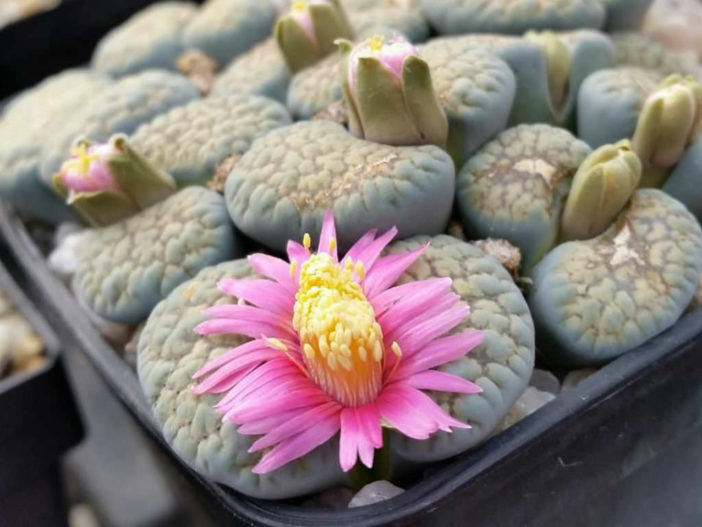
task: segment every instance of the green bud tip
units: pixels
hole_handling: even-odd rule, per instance
[[[588,239],[598,235],[606,230],[625,206],[638,186],[642,171],[642,165],[629,140],[624,140],[612,145],[605,145],[592,152],[581,165],[574,177],[561,220],[561,241]]]
[[[550,31],[536,32],[538,31],[528,31],[523,38],[540,46],[545,56],[548,72],[548,80],[551,103],[554,108],[559,108],[564,102],[567,96],[570,79],[571,66],[570,61],[570,52],[568,47],[558,35]]]

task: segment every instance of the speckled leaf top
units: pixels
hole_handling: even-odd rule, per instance
[[[207,318],[202,312],[209,306],[232,303],[232,298],[221,293],[215,286],[221,278],[241,278],[254,277],[246,260],[237,260],[204,269],[193,279],[181,285],[153,310],[140,337],[138,348],[138,374],[145,393],[154,410],[155,418],[162,427],[165,439],[188,464],[204,475],[253,496],[272,499],[300,495],[344,483],[338,460],[338,441],[334,440],[315,450],[303,458],[266,475],[253,474],[251,470],[264,452],[250,454],[246,451],[257,437],[239,435],[231,422],[223,420],[213,407],[221,396],[213,395],[194,395],[191,390],[194,385],[192,375],[207,362],[246,340],[238,335],[214,335],[204,338],[195,333],[194,327]]]
[[[284,102],[290,74],[274,38],[269,38],[233,60],[227,68],[217,77],[211,94],[215,96],[229,95],[233,93],[248,93],[268,96]]]
[[[119,76],[135,72],[148,68],[162,68],[175,70],[177,57],[182,50],[181,41],[182,30],[197,11],[196,4],[188,2],[161,2],[148,7],[138,12],[124,23],[111,31],[101,39],[96,48],[92,60],[92,66],[99,71]]]
[[[391,32],[399,32],[412,42],[421,42],[428,38],[430,31],[426,21],[422,15],[417,11],[399,7],[375,7],[367,9],[349,12],[348,17],[356,35],[357,39],[369,38],[379,33],[384,34]]]
[[[629,206],[605,233],[591,240],[563,244],[547,255],[533,272],[534,284],[529,301],[543,347],[557,361],[580,365],[600,363],[613,358],[641,344],[675,323],[693,297],[702,265],[702,230],[693,216],[677,201],[658,190],[647,189],[635,192]]]
[[[100,316],[116,322],[135,324],[146,318],[153,307],[181,283],[194,276],[201,269],[232,257],[235,251],[234,233],[221,196],[200,187],[190,187],[122,222],[97,230],[79,254],[79,263],[74,280],[74,286],[81,300]]]
[[[217,164],[231,154],[243,154],[250,146],[253,140],[275,128],[290,124],[290,116],[282,105],[267,98],[251,95],[233,95],[226,97],[210,97],[177,107],[141,126],[131,138],[131,146],[170,173],[179,185],[203,183],[212,177]]]
[[[334,102],[343,98],[343,94],[340,82],[340,60],[338,54],[332,54],[314,65],[304,69],[293,76],[287,96],[287,105],[293,115],[299,119],[308,119]]]
[[[235,57],[270,36],[277,13],[273,0],[208,0],[201,8],[185,29],[183,36],[183,45],[188,49],[199,49],[215,59],[221,67],[225,66]]]
[[[494,0],[486,1],[464,0],[420,0],[422,13],[441,34],[451,34],[481,32],[488,32],[520,34],[530,29],[552,29],[599,28],[604,23],[605,9],[599,2],[591,0]]]
[[[521,125],[505,131],[485,146],[467,162],[457,177],[457,202],[466,233],[477,238],[495,237],[507,239],[521,249],[524,259],[524,265],[527,270],[550,249],[556,241],[562,202],[570,187],[572,177],[580,164],[590,152],[590,148],[565,130],[547,125]]]
[[[417,237],[393,244],[389,253],[415,249],[428,242],[429,247],[401,279],[400,283],[440,276],[449,276],[453,281],[453,289],[471,308],[470,316],[455,330],[477,329],[485,331],[484,342],[465,357],[440,368],[475,382],[483,388],[482,394],[468,395],[435,392],[430,394],[445,410],[458,419],[470,424],[472,428],[467,430],[454,430],[451,434],[439,432],[426,441],[419,441],[393,434],[393,449],[405,459],[419,461],[437,460],[459,453],[485,440],[493,431],[528,384],[534,364],[534,326],[524,297],[507,272],[498,261],[474,246],[447,235],[432,237]]]
[[[661,44],[651,38],[636,32],[620,32],[610,35],[615,48],[616,64],[621,66],[625,65],[656,70],[665,75],[676,73],[688,73],[694,65],[694,60],[692,64],[679,54],[668,50]]]
[[[174,107],[185,104],[199,97],[197,90],[186,78],[181,75],[160,70],[150,70],[123,78],[106,89],[86,104],[75,109],[74,113],[42,148],[41,177],[49,185],[52,176],[69,154],[71,145],[77,137],[82,136],[94,141],[105,141],[115,133],[131,133],[141,124]]]
[[[333,210],[339,235],[339,246],[344,249],[371,228],[386,229],[396,225],[402,237],[423,233],[434,234],[442,232],[447,223],[453,199],[454,181],[454,165],[446,151],[432,145],[416,147],[393,147],[357,139],[339,125],[328,121],[312,121],[274,130],[256,141],[235,167],[226,182],[227,207],[236,225],[246,234],[271,248],[284,250],[288,239],[301,240],[305,232],[319,232],[323,213],[327,210]]]

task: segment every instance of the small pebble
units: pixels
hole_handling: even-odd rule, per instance
[[[68,280],[76,272],[79,261],[79,251],[81,246],[86,243],[92,232],[91,230],[83,230],[83,231],[71,233],[60,239],[48,258],[48,267],[64,280]]]
[[[561,390],[560,382],[554,374],[546,370],[538,369],[534,369],[532,375],[529,385],[542,391],[558,395]]]
[[[352,498],[348,505],[349,508],[359,507],[369,505],[387,500],[397,496],[403,493],[404,489],[400,488],[385,480],[379,480],[366,485]]]
[[[517,400],[501,423],[496,432],[502,431],[512,426],[521,420],[547,404],[556,398],[554,394],[540,390],[530,385]]]

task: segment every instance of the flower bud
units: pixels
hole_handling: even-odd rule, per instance
[[[702,86],[693,76],[670,75],[662,84],[660,88],[647,98],[640,113],[632,142],[634,149],[642,160],[644,167],[642,186],[660,186],[699,131],[702,114]]]
[[[624,140],[612,145],[605,145],[592,152],[583,162],[574,177],[561,220],[561,241],[589,239],[602,233],[608,228],[627,203],[638,186],[641,177],[642,165],[629,140]]]
[[[294,73],[317,62],[322,58],[334,51],[334,41],[338,38],[353,38],[351,27],[339,0],[309,0],[293,2],[291,9],[277,20],[274,33],[281,52],[290,70]]]
[[[404,38],[395,36],[386,43],[384,37],[376,36],[354,47],[347,41],[337,41],[342,54],[341,82],[349,111],[349,123],[351,132],[355,135],[375,142],[398,146],[409,145],[434,144],[444,147],[448,134],[448,123],[445,113],[434,92],[430,71],[426,62],[419,57],[418,50]]]
[[[117,135],[106,144],[93,144],[88,141],[78,141],[69,158],[65,161],[53,178],[53,188],[93,226],[104,226],[123,219],[165,198],[176,191],[176,184],[170,175],[157,168],[130,147],[123,136]]]
[[[545,56],[548,73],[548,80],[551,103],[554,108],[559,108],[563,103],[566,97],[570,78],[570,53],[567,45],[554,33],[550,31],[536,32],[538,31],[528,31],[523,38],[540,46]]]

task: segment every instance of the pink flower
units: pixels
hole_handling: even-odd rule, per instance
[[[72,152],[69,159],[63,163],[59,175],[61,181],[69,191],[70,197],[83,192],[105,191],[120,192],[119,186],[113,177],[109,165],[109,158],[120,151],[109,141],[104,144],[98,144],[87,146],[83,143],[79,144]]]
[[[214,306],[205,311],[211,318],[194,328],[201,335],[229,333],[245,335],[253,339],[209,362],[193,376],[201,383],[193,390],[197,393],[226,393],[215,408],[239,427],[239,433],[260,436],[250,448],[251,452],[269,449],[252,471],[264,474],[308,453],[340,432],[340,466],[348,472],[359,460],[370,469],[376,449],[383,447],[382,426],[389,426],[408,437],[422,441],[435,432],[469,427],[444,412],[423,390],[432,390],[470,394],[482,392],[480,387],[460,377],[433,369],[464,356],[482,341],[482,332],[472,331],[445,336],[465,319],[470,310],[451,290],[451,278],[437,278],[393,286],[425,249],[381,257],[381,252],[398,232],[394,228],[377,238],[374,229],[359,239],[340,262],[337,256],[335,226],[331,213],[325,214],[317,253],[310,252],[310,235],[304,235],[303,244],[288,241],[289,262],[259,253],[248,257],[253,268],[266,278],[257,280],[220,280],[219,290],[239,299],[238,304]]]
[[[353,90],[357,76],[358,64],[360,58],[375,58],[380,61],[393,76],[401,83],[404,60],[409,56],[419,56],[419,51],[414,45],[404,38],[400,36],[394,36],[386,43],[383,36],[377,35],[357,45],[352,51],[349,57],[349,86]]]
[[[297,1],[293,2],[290,12],[291,16],[298,22],[306,34],[312,41],[316,42],[316,37],[312,17],[309,8],[312,5],[330,5],[328,0],[309,0],[307,1]]]

